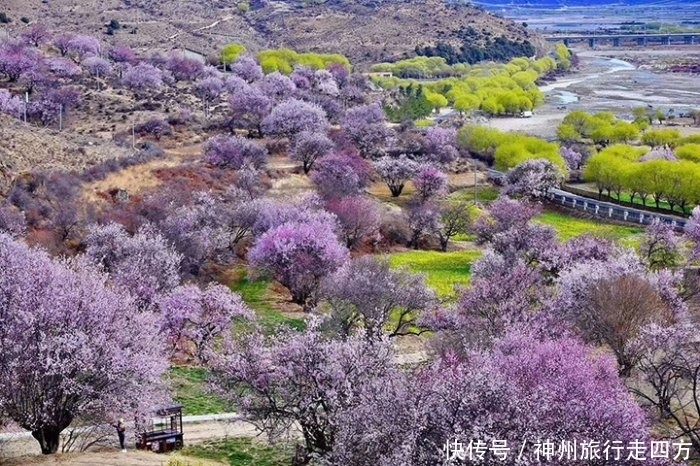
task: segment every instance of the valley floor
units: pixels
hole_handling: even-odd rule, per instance
[[[631,116],[633,107],[647,106],[663,109],[666,113],[671,109],[678,114],[698,106],[700,102],[700,75],[665,71],[671,64],[700,59],[700,46],[678,47],[672,48],[619,49],[611,48],[594,50],[583,48],[575,50],[580,59],[579,69],[565,78],[541,87],[545,95],[545,104],[535,110],[531,118],[491,118],[487,124],[502,131],[519,131],[545,138],[555,138],[556,129],[566,115],[574,110],[582,110],[587,112],[612,111],[620,117]],[[680,126],[676,127],[683,135],[700,134],[700,128]]]

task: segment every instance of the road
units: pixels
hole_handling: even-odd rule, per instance
[[[649,225],[654,219],[658,219],[664,223],[672,226],[678,230],[683,230],[687,220],[681,216],[665,215],[606,202],[600,201],[594,199],[581,196],[559,189],[553,189],[550,191],[551,201],[567,207],[586,212],[601,218],[610,219],[638,225]]]
[[[224,413],[222,414],[195,416],[183,416],[183,426],[184,440],[186,445],[200,442],[228,437],[256,437],[259,433],[252,424],[246,422],[239,413]],[[3,458],[11,458],[32,455],[42,456],[38,444],[29,431],[0,432],[0,463]],[[127,425],[127,439],[130,431],[133,438],[133,425]],[[116,431],[113,439],[116,447],[117,438]]]
[[[551,189],[549,200],[554,203],[562,205],[566,207],[585,212],[603,219],[609,219],[639,225],[649,225],[654,219],[658,219],[663,222],[672,226],[678,230],[682,230],[685,226],[687,219],[683,217],[671,215],[666,215],[607,202],[601,201],[591,198],[582,196],[560,189]],[[487,169],[488,176],[492,178],[501,179],[505,177],[505,173],[492,169]]]

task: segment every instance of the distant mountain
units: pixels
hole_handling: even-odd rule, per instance
[[[490,13],[468,1],[430,0],[52,0],[0,0],[0,10],[13,20],[6,28],[13,34],[27,26],[19,18],[41,22],[55,30],[72,31],[96,35],[108,43],[125,43],[137,49],[167,49],[184,47],[206,55],[216,55],[223,45],[233,42],[242,43],[252,51],[273,47],[289,47],[299,51],[342,53],[362,67],[374,63],[414,56],[417,47],[422,49],[447,45],[459,51],[462,46],[479,47],[500,40],[537,42],[537,34],[530,34],[523,25]],[[105,25],[112,20],[118,21],[122,27],[108,36]]]
[[[700,5],[700,0],[477,0],[472,3],[488,9],[499,9],[511,7],[520,8],[591,8],[621,6],[630,6],[637,7],[642,6],[659,8],[679,6]]]

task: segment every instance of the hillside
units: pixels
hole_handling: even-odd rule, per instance
[[[687,0],[682,2],[677,0],[664,0],[660,1],[644,0],[617,0],[613,1],[603,0],[480,0],[473,2],[486,8],[493,7],[530,8],[545,8],[549,7],[562,8],[595,7],[599,6],[610,7],[663,7],[672,8],[677,6],[700,5],[700,0]]]
[[[127,156],[129,152],[101,138],[84,136],[71,131],[59,132],[54,129],[46,128],[39,128],[33,125],[26,125],[15,119],[5,115],[0,115],[0,138],[3,142],[0,152],[0,195],[6,192],[13,178],[18,174],[32,170],[45,171],[60,169],[73,170],[80,170],[110,158]]]
[[[164,49],[186,47],[205,54],[214,55],[225,43],[240,42],[253,51],[269,47],[287,46],[300,51],[320,51],[346,54],[354,63],[362,65],[412,56],[416,47],[435,46],[439,41],[461,47],[460,30],[470,27],[478,33],[469,39],[476,46],[491,38],[503,36],[511,40],[526,40],[529,36],[524,27],[472,6],[449,4],[441,0],[372,1],[330,0],[324,3],[305,6],[299,1],[251,1],[248,11],[232,2],[196,0],[90,0],[4,0],[0,8],[13,22],[1,26],[13,32],[25,26],[21,20],[48,22],[50,28],[98,35],[107,43],[125,43],[139,49],[158,47]],[[106,25],[112,20],[117,20],[122,27],[108,35]]]

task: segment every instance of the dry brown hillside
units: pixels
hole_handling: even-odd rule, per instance
[[[43,22],[54,28],[98,35],[107,43],[127,43],[137,48],[159,48],[168,49],[185,47],[213,56],[227,42],[242,42],[253,51],[268,47],[287,46],[302,51],[344,52],[354,63],[361,65],[404,57],[413,54],[416,46],[435,45],[439,40],[459,45],[454,36],[461,28],[471,26],[481,35],[476,40],[503,35],[510,39],[524,39],[528,37],[526,30],[521,26],[471,6],[447,4],[442,0],[329,0],[324,3],[294,1],[251,1],[248,12],[242,12],[235,2],[219,0],[3,0],[0,10],[14,20],[6,29],[15,30],[26,27],[20,19]],[[112,20],[118,20],[122,28],[107,36],[105,27]]]
[[[79,170],[87,166],[93,165],[106,159],[128,155],[128,151],[100,138],[79,135],[71,131],[60,132],[54,129],[38,127],[34,125],[27,125],[16,119],[4,115],[0,115],[0,182],[0,194],[4,193],[8,187],[11,179],[21,173],[29,171],[58,169]]]

